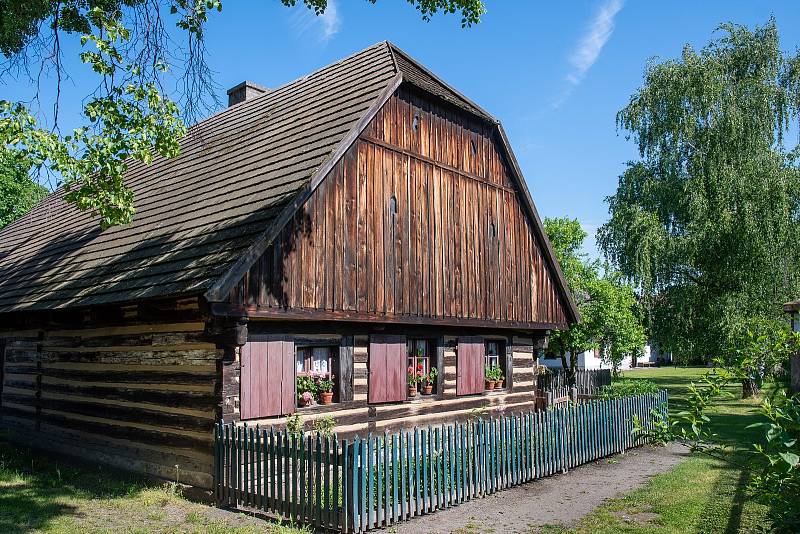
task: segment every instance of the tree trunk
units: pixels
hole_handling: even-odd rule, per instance
[[[747,378],[742,381],[742,398],[745,399],[752,398],[758,395],[760,391],[757,381],[751,378]]]
[[[575,385],[576,377],[576,373],[578,362],[578,353],[577,349],[570,349],[570,364],[567,373],[568,385],[573,386]]]

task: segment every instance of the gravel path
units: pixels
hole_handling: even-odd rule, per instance
[[[450,509],[397,524],[391,528],[374,532],[403,534],[408,533],[450,533],[469,534],[487,531],[495,533],[528,533],[543,525],[550,524],[570,525],[588,514],[607,500],[626,493],[644,485],[652,475],[667,471],[685,459],[688,454],[686,448],[676,445],[665,447],[644,447],[628,451],[623,455],[605,459],[579,467],[568,472],[503,491],[482,499],[477,499]]]

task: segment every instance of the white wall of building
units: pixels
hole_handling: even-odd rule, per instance
[[[593,350],[588,350],[578,355],[578,368],[590,370],[597,369],[610,369],[611,365],[600,357],[599,351]],[[655,364],[658,360],[660,354],[657,348],[647,344],[644,349],[644,353],[636,360],[641,363],[650,363]],[[562,368],[562,363],[560,358],[551,359],[540,356],[538,361],[540,365],[544,365],[550,368],[557,369]],[[626,357],[620,365],[621,370],[631,369],[632,365],[631,357]],[[663,355],[666,362],[672,361],[668,352]]]

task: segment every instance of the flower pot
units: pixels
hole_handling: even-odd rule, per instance
[[[491,380],[486,380],[485,383],[485,389],[488,391],[490,391],[494,389],[495,387],[495,381]]]
[[[497,389],[501,389],[503,388],[504,380],[499,380],[495,382],[495,388]]]
[[[408,390],[408,396],[411,397],[415,397],[417,394],[417,388],[415,387],[409,387]]]
[[[320,395],[321,404],[326,405],[332,404],[333,392],[321,392]]]
[[[433,386],[431,385],[425,385],[423,388],[423,394],[426,395],[431,395],[433,390]]]
[[[307,400],[300,397],[299,402],[300,406],[302,407],[306,407],[311,405],[313,401],[313,399],[307,399]]]

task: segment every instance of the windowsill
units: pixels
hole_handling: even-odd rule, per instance
[[[506,386],[502,388],[496,388],[492,390],[484,390],[483,395],[486,396],[505,394],[509,392],[509,390]]]

